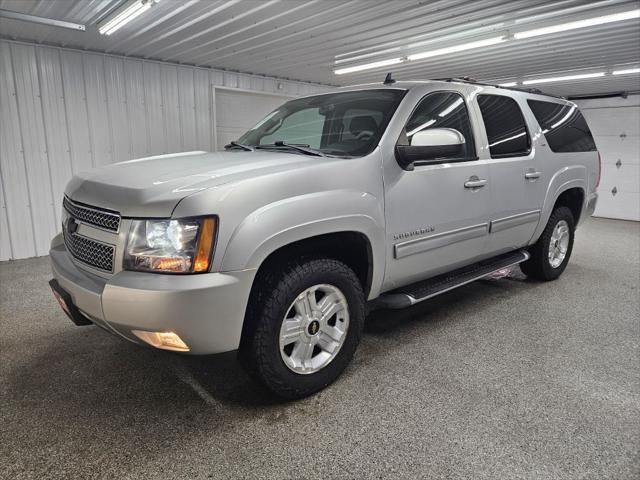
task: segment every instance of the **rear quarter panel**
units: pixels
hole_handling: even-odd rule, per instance
[[[540,140],[537,153],[542,161],[544,178],[546,185],[540,220],[530,243],[535,243],[544,230],[558,198],[564,192],[572,188],[580,188],[583,193],[583,203],[581,211],[580,222],[584,220],[586,216],[585,212],[587,203],[591,194],[595,193],[598,171],[598,152],[552,152],[531,109],[527,106],[526,115],[533,137]],[[573,103],[560,99],[555,99],[544,96],[527,94],[526,99],[575,105]],[[526,105],[526,101],[521,103]]]

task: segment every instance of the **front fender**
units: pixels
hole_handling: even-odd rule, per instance
[[[556,172],[551,179],[548,185],[542,209],[540,221],[535,231],[530,243],[535,243],[544,230],[551,215],[555,204],[559,196],[564,192],[573,188],[580,188],[583,192],[583,202],[582,211],[584,211],[586,199],[587,183],[587,168],[581,165],[575,165],[573,166],[565,167]]]
[[[384,217],[382,205],[379,199],[370,193],[353,190],[334,190],[301,195],[277,201],[264,206],[250,213],[237,227],[232,234],[222,259],[222,271],[229,271],[258,268],[271,253],[282,247],[297,241],[320,235],[339,232],[357,232],[363,234],[369,242],[373,259],[370,297],[378,296],[384,273]]]

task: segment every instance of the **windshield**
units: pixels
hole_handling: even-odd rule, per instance
[[[374,150],[406,90],[392,89],[378,89],[346,92],[314,96],[289,101],[269,114],[250,130],[238,139],[237,143],[258,148],[282,147],[282,143],[312,148],[327,155],[346,156],[363,156]]]

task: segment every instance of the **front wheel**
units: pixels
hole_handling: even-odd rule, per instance
[[[350,268],[337,260],[322,258],[293,262],[279,271],[267,272],[263,285],[258,286],[260,292],[252,299],[247,320],[253,327],[241,353],[252,374],[269,389],[280,396],[288,398],[300,398],[318,391],[330,384],[339,376],[352,358],[360,339],[364,322],[364,294],[358,278]]]
[[[544,281],[554,280],[560,276],[566,267],[571,255],[574,241],[575,227],[575,221],[571,210],[566,207],[558,207],[553,211],[543,232],[536,244],[529,248],[530,259],[521,264],[521,270],[529,277]]]

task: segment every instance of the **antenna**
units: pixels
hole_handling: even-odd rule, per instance
[[[386,85],[388,84],[392,84],[396,82],[396,80],[392,78],[392,74],[390,71],[386,76],[384,82],[382,83]]]

